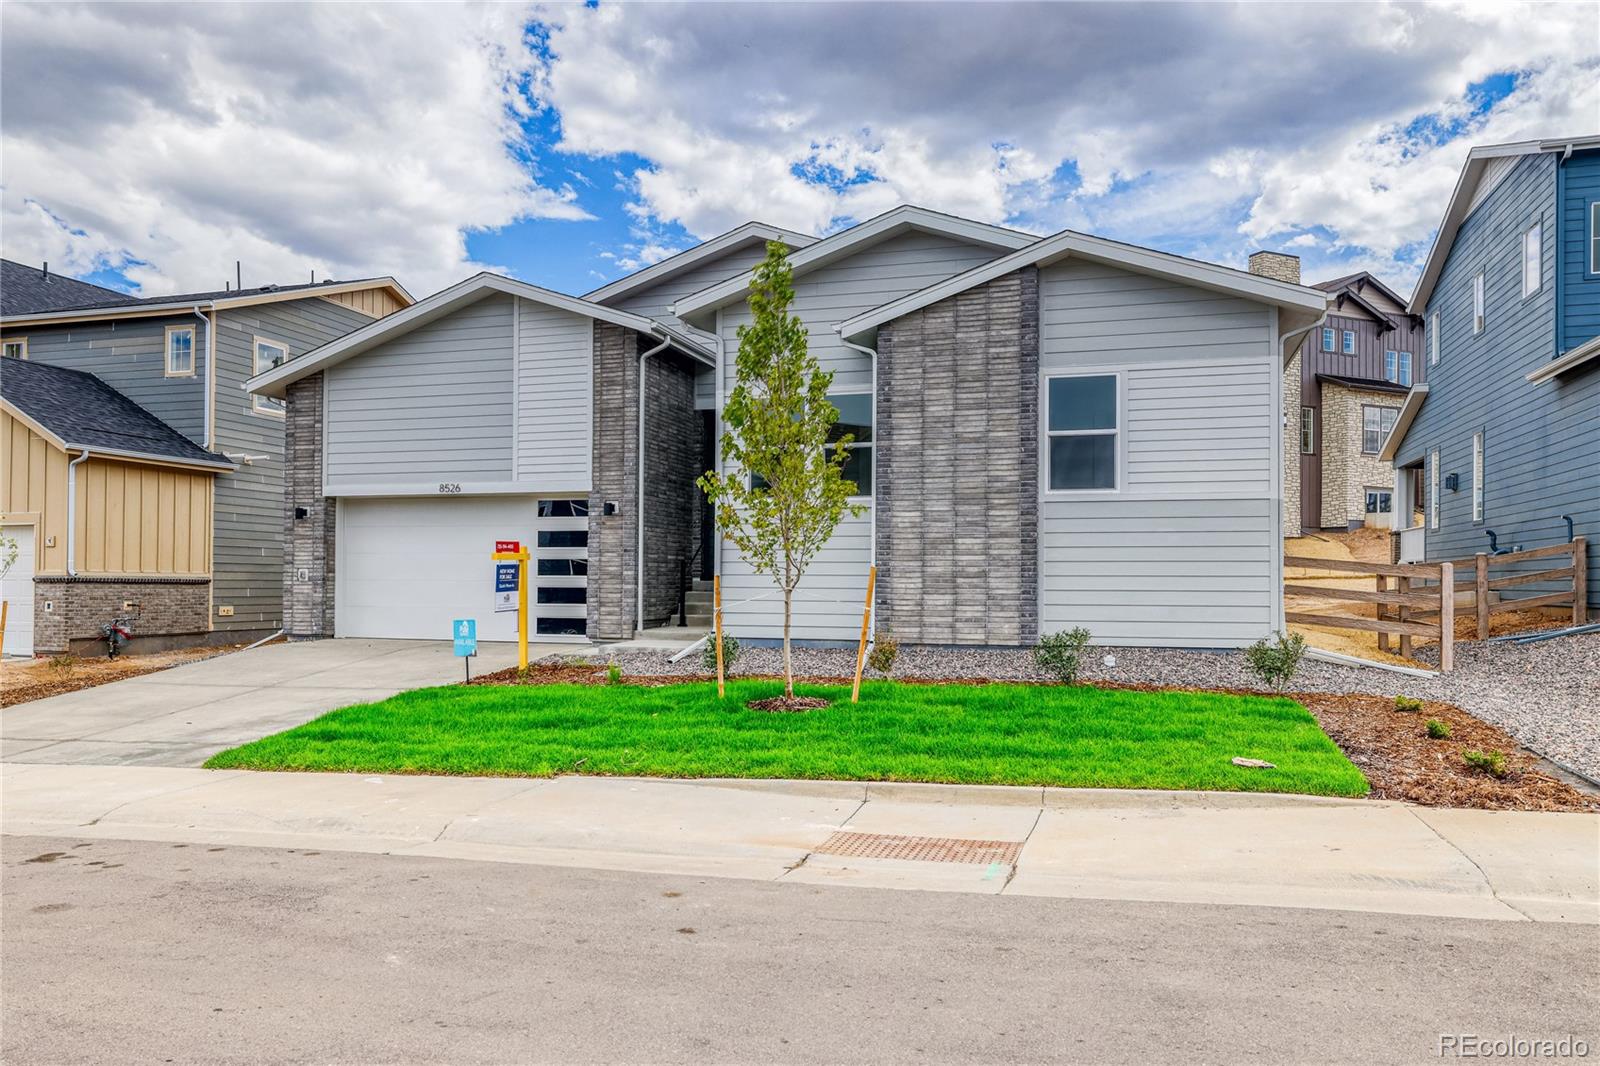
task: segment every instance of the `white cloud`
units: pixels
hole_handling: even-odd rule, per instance
[[[8,2],[3,13],[4,187],[0,200],[6,255],[81,272],[120,264],[145,295],[221,287],[242,259],[246,283],[392,273],[418,293],[433,291],[482,266],[468,260],[464,232],[530,218],[585,218],[569,188],[541,186],[513,150],[522,134],[516,118],[531,106],[519,87],[535,64],[522,39],[527,10],[513,6],[274,4],[32,6]]]

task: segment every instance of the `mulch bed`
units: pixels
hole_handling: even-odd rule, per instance
[[[754,710],[773,712],[801,713],[825,708],[830,705],[830,701],[817,697],[795,696],[791,697],[777,696],[748,702],[746,706]]]
[[[1452,704],[1425,700],[1422,712],[1397,712],[1391,697],[1318,693],[1284,693],[1309,709],[1323,730],[1368,778],[1373,799],[1403,801],[1425,806],[1528,811],[1600,811],[1600,794],[1585,792],[1541,769],[1542,761],[1504,731],[1478,719]],[[483,675],[468,683],[474,685],[607,684],[605,666],[534,663],[520,680],[516,668]],[[1502,779],[1468,766],[1461,756],[1464,750],[1505,753],[1508,773]],[[714,681],[713,675],[624,676],[625,684],[648,687]],[[1017,684],[969,678],[918,678],[895,678],[902,684]],[[1438,718],[1450,726],[1451,738],[1438,740],[1426,736],[1426,721]],[[1102,687],[1146,691],[1173,691],[1174,686],[1096,683]],[[852,683],[850,677],[797,677],[803,683],[836,685]],[[1271,693],[1238,689],[1194,689],[1260,697]],[[782,680],[779,676],[739,676],[738,680]]]

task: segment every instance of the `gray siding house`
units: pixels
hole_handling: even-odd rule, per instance
[[[777,592],[713,534],[694,479],[711,464],[753,267],[770,239],[790,248],[799,314],[821,365],[835,373],[832,396],[857,443],[849,467],[867,513],[843,522],[799,590],[796,637],[823,645],[856,639],[869,567],[878,566],[877,622],[914,644],[1029,645],[1042,632],[1084,624],[1105,645],[1241,646],[1281,627],[1282,363],[1328,307],[1322,291],[1066,231],[1045,239],[909,206],[818,240],[754,223],[580,299],[483,274],[253,379],[254,392],[289,404],[287,625],[295,636],[445,636],[454,617],[478,618],[481,639],[512,639],[515,615],[493,611],[490,553],[504,539],[531,545],[533,634],[540,639],[615,640],[670,619],[689,559],[703,558],[722,579],[728,629],[756,642],[780,635]]]
[[[1588,604],[1600,604],[1600,266],[1600,135],[1474,148],[1467,159],[1408,310],[1427,321],[1428,382],[1413,387],[1381,454],[1396,464],[1396,497],[1425,501],[1418,514],[1396,511],[1401,556],[1409,559],[1455,559],[1498,548],[1537,548],[1567,541],[1569,517],[1577,534],[1588,536]],[[1555,590],[1528,584],[1506,595],[1540,596]]]
[[[262,369],[294,358],[413,302],[394,278],[238,289],[140,299],[92,286],[72,290],[49,306],[39,304],[39,289],[45,272],[7,261],[0,335],[7,356],[89,372],[203,448],[227,457],[235,468],[215,478],[215,515],[208,623],[198,632],[182,634],[195,640],[234,642],[267,636],[282,627],[282,557],[284,480],[284,414],[281,402],[246,392],[244,383]]]

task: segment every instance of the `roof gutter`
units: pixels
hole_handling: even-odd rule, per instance
[[[1325,308],[1322,314],[1314,321],[1302,329],[1292,331],[1280,338],[1282,349],[1281,353],[1283,362],[1285,366],[1292,360],[1291,348],[1300,344],[1304,337],[1308,335],[1323,325],[1327,319],[1329,311]]]

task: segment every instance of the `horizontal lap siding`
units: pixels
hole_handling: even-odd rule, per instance
[[[517,302],[516,333],[519,346],[517,376],[517,478],[549,491],[569,491],[587,495],[590,485],[593,371],[593,319],[521,299]],[[478,428],[493,423],[498,414],[477,414],[473,420]]]
[[[279,628],[282,623],[282,568],[284,533],[284,419],[281,415],[255,412],[243,384],[253,373],[254,338],[258,336],[286,345],[292,359],[373,321],[370,315],[315,297],[218,312],[215,429],[218,451],[253,456],[250,462],[218,477],[214,486],[215,504],[213,604],[234,607],[233,617],[213,617],[214,629],[245,632]]]
[[[1096,642],[1114,645],[1209,647],[1246,645],[1273,630],[1278,613],[1275,361],[1269,311],[1251,302],[1094,264],[1069,261],[1041,270],[1041,364],[1049,371],[1116,371],[1122,375],[1120,493],[1082,497],[1041,496],[1041,619],[1045,632],[1086,626]]]
[[[1563,170],[1559,269],[1562,273],[1562,351],[1570,350],[1600,334],[1600,274],[1590,273],[1590,205],[1600,200],[1600,150],[1575,154]]]
[[[513,478],[513,297],[496,294],[330,368],[326,373],[327,407],[326,458],[329,495],[339,495],[339,484],[400,484],[438,480],[507,482]]]
[[[1591,366],[1536,384],[1524,378],[1556,355],[1555,291],[1558,247],[1567,244],[1555,236],[1557,154],[1541,153],[1521,158],[1461,225],[1426,309],[1440,315],[1440,364],[1430,369],[1430,392],[1395,458],[1402,465],[1421,460],[1436,448],[1440,454],[1440,524],[1424,534],[1428,560],[1463,559],[1488,548],[1487,530],[1495,530],[1501,547],[1540,548],[1565,541],[1564,514],[1573,516],[1578,532],[1591,538],[1589,602],[1600,603],[1600,429],[1600,372]],[[1521,234],[1535,219],[1543,222],[1542,290],[1524,299],[1521,289]],[[1481,430],[1485,444],[1484,519],[1472,520],[1472,439]],[[1483,333],[1472,334],[1472,277],[1484,270],[1486,323]],[[1556,586],[1531,585],[1508,591],[1507,596],[1531,596],[1556,591]],[[1459,475],[1459,491],[1443,489],[1445,475]],[[1572,301],[1576,287],[1569,273],[1562,299]],[[1527,569],[1549,568],[1547,560]]]
[[[866,391],[872,384],[871,358],[844,345],[834,329],[836,323],[994,259],[999,251],[916,230],[883,242],[797,278],[791,312],[800,316],[808,328],[808,346],[823,370],[833,370],[835,391]],[[807,594],[841,602],[822,603],[800,599],[794,605],[794,638],[807,640],[854,641],[859,635],[867,572],[871,562],[871,514],[843,520],[800,587]],[[743,638],[782,637],[781,597],[776,594],[725,613],[728,628]],[[752,574],[732,544],[723,544],[722,571],[725,604],[774,589],[770,579]],[[748,306],[742,302],[724,308],[721,314],[727,389],[732,389],[736,377],[737,327],[750,321]]]

